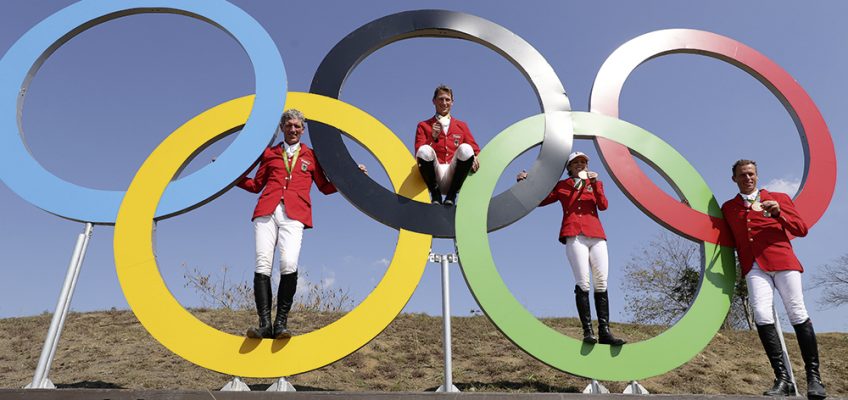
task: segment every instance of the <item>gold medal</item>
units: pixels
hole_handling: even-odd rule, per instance
[[[762,203],[761,203],[758,201],[754,201],[751,205],[751,209],[754,211],[758,212],[763,211]]]
[[[588,178],[588,172],[584,170],[585,171],[580,171],[577,175],[580,179],[587,180]]]

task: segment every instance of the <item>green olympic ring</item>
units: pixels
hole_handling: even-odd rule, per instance
[[[456,245],[463,274],[476,300],[493,323],[513,342],[532,356],[554,368],[576,375],[604,380],[623,381],[638,380],[666,373],[687,362],[704,348],[718,331],[730,308],[736,276],[733,248],[706,242],[702,245],[704,265],[699,290],[691,307],[679,321],[661,334],[650,339],[617,347],[597,344],[589,345],[560,333],[542,323],[516,300],[498,273],[490,249],[486,226],[489,203],[498,179],[511,161],[543,140],[544,116],[540,114],[515,123],[496,136],[480,154],[480,162],[487,166],[468,179],[463,186],[463,201],[458,203],[456,217]],[[704,180],[678,152],[658,137],[628,122],[594,113],[582,112],[558,112],[558,117],[572,119],[576,138],[603,137],[625,145],[655,166],[674,184],[693,209],[720,217],[722,212]]]

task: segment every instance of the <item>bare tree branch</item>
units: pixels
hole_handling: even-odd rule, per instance
[[[831,263],[818,267],[813,275],[811,287],[815,289],[822,289],[822,295],[817,302],[822,308],[827,309],[835,308],[848,304],[848,253],[835,260]]]
[[[252,283],[247,281],[235,282],[227,277],[231,269],[227,266],[223,266],[219,274],[205,273],[196,267],[190,269],[183,263],[185,287],[192,289],[199,294],[204,307],[237,310],[252,310],[255,306]],[[309,274],[304,271],[300,271],[299,288],[294,306],[294,311],[346,311],[352,309],[355,302],[348,289],[334,288],[323,279],[313,282],[309,280]],[[272,288],[277,286],[278,276],[273,276]],[[272,302],[276,302],[276,294]]]
[[[686,313],[694,299],[701,277],[701,259],[700,248],[697,244],[662,231],[653,237],[649,242],[637,250],[625,266],[626,278],[622,285],[626,301],[625,310],[630,316],[630,320],[637,323],[671,325],[677,321]],[[737,282],[735,293],[728,316],[723,325],[724,328],[745,329],[754,329],[748,310],[747,291],[744,278]]]

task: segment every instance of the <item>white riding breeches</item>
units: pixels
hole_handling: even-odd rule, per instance
[[[590,274],[595,279],[592,279],[595,292],[603,292],[607,290],[608,267],[608,259],[607,244],[605,239],[588,237],[582,235],[567,237],[565,246],[566,250],[566,254],[572,269],[574,276],[576,285],[582,290],[586,292],[590,291]]]
[[[797,325],[806,321],[809,317],[804,303],[801,273],[793,270],[769,272],[761,270],[755,262],[752,269],[746,276],[750,304],[753,310],[755,324],[760,325],[774,324],[773,304],[774,298],[774,290],[776,287],[784,304],[791,325]]]
[[[455,172],[457,161],[466,161],[475,155],[472,147],[466,143],[461,143],[457,149],[450,163],[443,164],[438,162],[435,151],[430,145],[423,145],[419,147],[416,157],[426,161],[435,161],[434,166],[436,174],[436,180],[443,195],[447,193],[450,187]]]
[[[255,218],[254,222],[256,257],[256,273],[270,276],[272,272],[273,259],[275,246],[279,250],[280,275],[286,275],[296,272],[301,245],[304,226],[302,222],[289,218],[285,213],[282,201],[276,208],[273,214]]]

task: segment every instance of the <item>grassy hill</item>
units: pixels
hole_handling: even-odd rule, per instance
[[[59,387],[150,389],[220,389],[231,377],[200,368],[169,352],[148,334],[129,310],[70,314],[49,377]],[[378,337],[360,350],[332,365],[289,378],[298,390],[367,391],[432,391],[443,381],[441,318],[417,314],[405,314],[400,316]],[[527,355],[512,344],[483,316],[453,318],[453,381],[461,391],[510,392],[579,392],[588,384],[587,380],[556,371]],[[771,383],[771,372],[755,331],[720,331],[706,349],[688,363],[669,373],[640,382],[652,393],[759,394]],[[0,320],[0,388],[19,388],[31,381],[51,317],[46,315]],[[848,333],[819,334],[823,378],[830,396],[848,397]],[[221,310],[191,310],[197,317],[218,329],[238,334],[256,321],[253,312]],[[290,324],[297,334],[319,328],[338,318],[341,314],[321,313],[295,313]],[[614,324],[615,332],[632,341],[648,339],[661,332],[663,327]],[[799,389],[805,390],[803,366],[794,335],[788,334],[787,338],[794,369],[799,377]],[[577,319],[544,319],[546,324],[574,337],[579,335]],[[264,390],[274,379],[246,379],[254,390]],[[601,382],[613,392],[622,392],[627,382]]]

